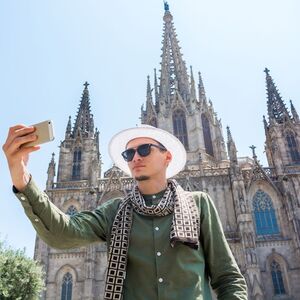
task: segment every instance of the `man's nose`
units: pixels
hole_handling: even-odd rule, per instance
[[[136,151],[133,157],[132,161],[135,162],[136,161],[140,161],[142,158],[138,153],[137,151]]]

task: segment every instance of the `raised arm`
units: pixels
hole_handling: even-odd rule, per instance
[[[14,188],[14,192],[21,202],[26,214],[30,220],[40,237],[49,245],[56,248],[70,248],[82,246],[101,240],[106,240],[107,232],[110,228],[110,220],[113,219],[115,209],[117,209],[118,203],[113,201],[110,207],[109,202],[92,212],[82,212],[77,214],[73,217],[70,217],[57,208],[49,199],[46,193],[41,192],[35,184],[29,173],[26,166],[29,158],[29,154],[39,149],[39,146],[27,147],[23,147],[23,144],[36,140],[36,136],[34,133],[35,128],[22,125],[16,125],[9,129],[7,140],[3,146],[3,150],[6,156]]]
[[[106,240],[109,234],[111,225],[118,207],[119,203],[117,199],[109,201],[104,204],[93,211],[86,211],[80,212],[72,216],[67,215],[54,205],[49,199],[47,194],[39,190],[34,181],[31,179],[22,192],[15,191],[17,196],[21,203],[27,216],[38,234],[48,245],[55,248],[64,249],[85,246],[92,243]]]

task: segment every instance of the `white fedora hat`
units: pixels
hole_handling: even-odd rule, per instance
[[[132,128],[126,129],[114,135],[111,140],[108,147],[110,157],[115,164],[119,168],[126,173],[131,176],[131,173],[127,163],[124,159],[121,154],[126,148],[128,142],[136,138],[144,137],[153,139],[157,141],[163,145],[172,155],[172,159],[167,169],[166,173],[166,177],[169,178],[176,175],[178,173],[184,168],[186,161],[186,152],[184,147],[182,143],[175,136],[168,132],[159,128],[154,127],[149,125],[141,124],[142,125]]]

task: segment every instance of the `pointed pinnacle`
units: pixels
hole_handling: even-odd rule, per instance
[[[191,81],[194,81],[193,70],[191,65],[190,68],[190,72],[191,76],[190,74],[191,78]]]
[[[227,137],[228,141],[231,140],[232,140],[232,135],[231,134],[230,127],[228,126],[226,127],[227,131]]]

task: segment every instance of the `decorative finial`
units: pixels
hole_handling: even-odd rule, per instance
[[[267,68],[265,68],[264,71],[268,77],[270,70]]]
[[[89,85],[89,83],[86,81],[84,84],[86,90]]]
[[[164,8],[167,13],[169,10],[169,5],[167,1],[164,1]]]
[[[257,160],[256,159],[257,157],[255,151],[256,146],[253,145],[248,148],[252,149],[252,153],[253,159]]]

